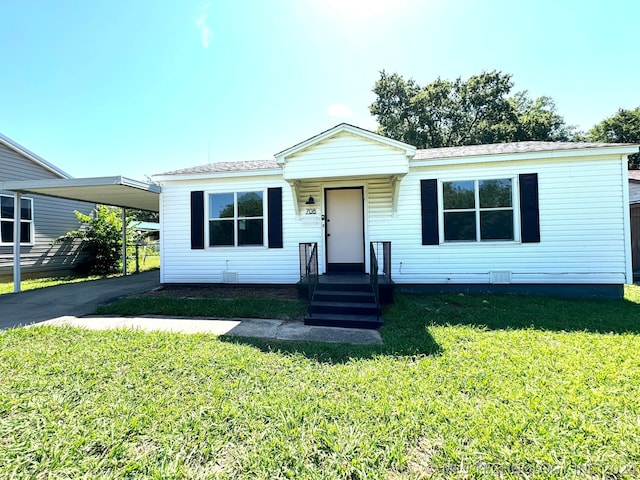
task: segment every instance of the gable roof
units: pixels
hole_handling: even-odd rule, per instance
[[[72,178],[72,176],[24,147],[11,139],[0,133],[0,143],[40,166],[62,178]]]
[[[563,150],[589,149],[613,147],[631,147],[636,146],[631,144],[609,143],[581,142],[556,142],[534,141],[488,144],[424,149],[417,150],[414,159],[419,160],[441,158],[447,158],[490,155],[525,153],[558,151]]]
[[[278,163],[283,164],[286,158],[315,145],[327,139],[342,133],[348,133],[393,148],[400,150],[404,150],[406,155],[410,157],[414,155],[416,150],[414,146],[377,134],[368,130],[345,123],[341,123],[280,152],[274,155]]]
[[[638,150],[638,146],[634,144],[588,142],[564,142],[530,141],[449,147],[418,149],[408,144],[391,139],[362,128],[345,123],[342,123],[274,155],[276,159],[245,161],[217,162],[155,174],[154,178],[169,176],[182,176],[187,177],[204,174],[229,174],[248,175],[255,172],[266,173],[281,171],[286,158],[332,137],[345,132],[368,139],[375,142],[405,151],[412,160],[423,160],[488,156],[529,153],[537,153],[544,154],[559,151],[567,152],[586,149],[621,149],[626,153],[634,153]],[[630,173],[629,179],[633,178]]]

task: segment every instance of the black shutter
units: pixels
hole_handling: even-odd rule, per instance
[[[421,180],[421,206],[422,228],[422,245],[439,245],[438,210],[438,192],[436,179],[428,179],[426,180]]]
[[[202,191],[191,191],[191,249],[204,249],[204,192]]]
[[[279,188],[269,188],[267,192],[268,227],[268,248],[283,248],[283,237],[282,204],[282,188],[278,187]]]
[[[519,174],[520,201],[521,235],[523,243],[535,243],[540,242],[539,207],[538,190],[538,176],[535,174]]]

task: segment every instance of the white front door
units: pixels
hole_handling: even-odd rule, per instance
[[[326,209],[325,216],[327,255],[327,273],[346,272],[364,272],[365,253],[364,248],[364,219],[363,190],[360,186],[356,188],[349,188],[329,189],[325,190],[325,201]]]

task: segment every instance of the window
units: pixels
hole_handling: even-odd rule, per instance
[[[237,246],[264,245],[264,204],[262,191],[255,191],[251,192],[223,193],[209,194],[209,246],[215,247],[220,246]]]
[[[0,195],[0,244],[12,244],[14,240],[14,197],[10,196]],[[29,244],[33,243],[33,203],[32,199],[26,198],[22,198],[20,212],[20,244]]]
[[[443,215],[444,237],[445,242],[461,241],[497,241],[514,240],[514,223],[513,188],[511,179],[494,179],[490,180],[477,180],[442,182]]]

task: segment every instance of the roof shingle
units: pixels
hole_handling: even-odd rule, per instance
[[[235,172],[259,170],[281,169],[281,166],[274,160],[256,160],[252,161],[218,162],[192,167],[167,172],[159,175],[172,175],[195,174],[217,173],[226,172]]]
[[[489,144],[423,149],[418,149],[413,159],[420,160],[506,154],[511,154],[535,152],[548,152],[562,150],[582,149],[627,146],[628,144],[585,142],[559,142],[526,141],[520,142]],[[179,175],[202,174],[230,172],[238,172],[283,169],[274,159],[266,160],[219,162],[192,167],[166,172],[158,175]]]
[[[533,141],[490,144],[422,149],[416,150],[415,160],[427,159],[490,155],[519,153],[538,152],[587,148],[595,148],[623,146],[626,144],[599,143],[589,142],[555,142]]]

